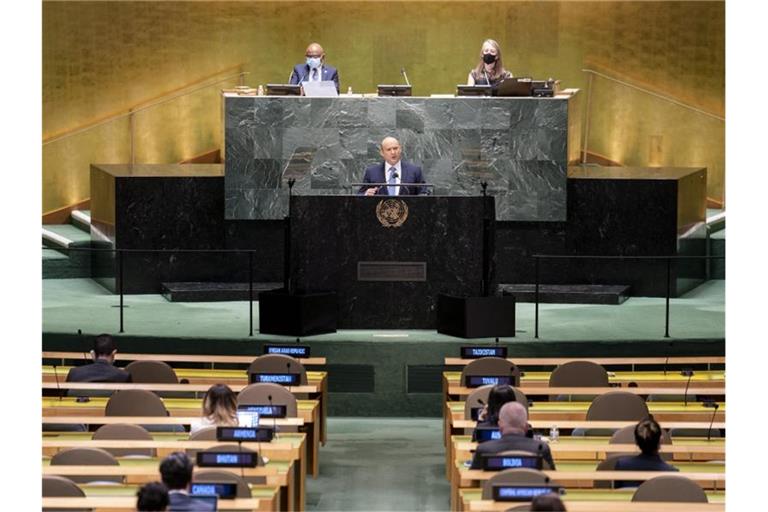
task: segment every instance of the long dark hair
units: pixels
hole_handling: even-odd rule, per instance
[[[218,425],[237,425],[237,407],[236,396],[232,390],[226,384],[215,384],[209,388],[203,400],[203,416],[209,419],[214,423]]]
[[[494,424],[498,424],[499,411],[505,403],[516,401],[516,396],[512,387],[512,386],[505,384],[495,385],[489,393],[487,408],[486,420]]]

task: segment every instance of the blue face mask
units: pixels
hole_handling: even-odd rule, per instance
[[[321,63],[321,58],[317,57],[309,57],[305,60],[310,69],[314,69],[320,67]]]

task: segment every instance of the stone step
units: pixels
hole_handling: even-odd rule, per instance
[[[709,254],[712,256],[726,256],[726,240],[725,229],[721,230],[710,234],[709,246]],[[725,259],[714,259],[710,261],[710,279],[725,279],[725,270],[726,266]]]
[[[622,285],[539,285],[539,303],[589,304],[617,305],[621,304],[629,298],[630,286]],[[535,303],[535,284],[498,284],[498,290],[504,295],[514,295],[516,302]]]
[[[43,244],[48,247],[65,249],[73,244],[90,242],[90,233],[70,224],[50,224],[42,226],[42,234]]]
[[[73,210],[70,215],[70,221],[73,225],[86,232],[90,233],[91,217],[90,210]]]
[[[169,283],[161,283],[161,294],[170,302],[211,302],[234,301],[249,301],[249,283],[196,282],[171,282]],[[258,292],[281,288],[284,283],[273,282],[253,283],[254,295],[254,300],[258,300]]]

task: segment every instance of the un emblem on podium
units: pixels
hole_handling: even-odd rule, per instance
[[[401,226],[407,219],[408,215],[408,208],[405,201],[398,199],[384,199],[379,202],[376,208],[376,212],[377,218],[382,225],[387,228],[394,227],[396,228]]]

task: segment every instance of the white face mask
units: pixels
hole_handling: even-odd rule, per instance
[[[321,58],[317,57],[308,57],[306,60],[307,65],[312,69],[319,68],[321,64]]]

